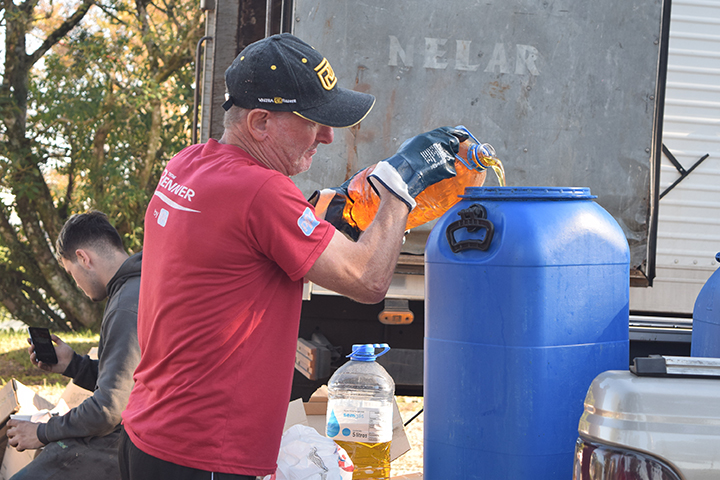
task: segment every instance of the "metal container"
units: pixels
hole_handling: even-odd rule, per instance
[[[579,434],[573,480],[579,480],[682,480],[708,480],[720,478],[720,360],[713,358],[677,357],[655,357],[636,359],[632,371],[608,371],[598,375],[588,390],[583,414],[578,427]]]
[[[588,386],[601,371],[628,368],[629,249],[623,232],[611,215],[596,203],[588,188],[536,187],[467,188],[460,201],[439,220],[429,236],[425,254],[426,283],[424,385],[424,479],[557,479],[571,478],[577,423]]]

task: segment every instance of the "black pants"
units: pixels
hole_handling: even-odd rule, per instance
[[[118,466],[118,446],[122,437],[119,429],[103,437],[70,438],[51,442],[45,446],[36,458],[13,476],[11,480],[65,480],[69,479],[84,480],[120,480],[120,473]]]
[[[136,447],[123,429],[119,449],[119,465],[122,480],[256,480],[255,476],[238,475],[205,471],[182,466],[162,460],[147,454]]]

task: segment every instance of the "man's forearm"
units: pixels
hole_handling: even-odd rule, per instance
[[[389,287],[401,248],[408,215],[408,206],[380,186],[381,203],[374,220],[356,243],[347,238],[336,230],[330,243],[308,272],[305,278],[317,284],[353,299],[358,302],[370,304],[382,301]]]
[[[98,361],[90,358],[88,355],[82,356],[76,353],[63,374],[65,376],[72,378],[74,383],[82,388],[90,391],[94,391],[97,385],[98,373]]]

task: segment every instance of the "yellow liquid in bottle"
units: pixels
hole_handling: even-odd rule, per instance
[[[455,161],[456,177],[448,178],[428,187],[416,197],[417,205],[409,215],[406,230],[413,228],[436,219],[443,215],[447,210],[460,200],[458,196],[464,193],[465,187],[473,187],[482,186],[486,177],[486,170],[468,169],[461,161]],[[347,203],[343,212],[344,219],[351,225],[356,225],[362,231],[366,230],[376,215],[380,201],[378,196],[367,181],[367,176],[372,172],[374,165],[360,172],[352,179],[348,187],[349,196],[355,203]],[[496,157],[468,158],[468,151],[474,143],[469,139],[460,144],[458,155],[462,158],[467,159],[471,165],[479,160],[484,168],[491,167],[496,174],[501,187],[505,185],[505,176],[502,164]]]
[[[364,443],[356,442],[336,441],[336,443],[346,451],[354,464],[353,480],[388,480],[390,477],[390,448],[391,442],[377,443]]]

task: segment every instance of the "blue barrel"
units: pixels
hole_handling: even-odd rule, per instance
[[[694,305],[691,347],[691,356],[696,357],[720,357],[720,269],[717,269],[704,285],[699,294]],[[720,262],[720,252],[716,256],[717,261]]]
[[[629,250],[625,235],[612,216],[597,204],[587,188],[518,187],[477,187],[465,189],[465,196],[438,221],[428,238],[425,255],[424,422],[424,479],[554,480],[571,478],[578,425],[588,387],[599,372],[629,368]]]

